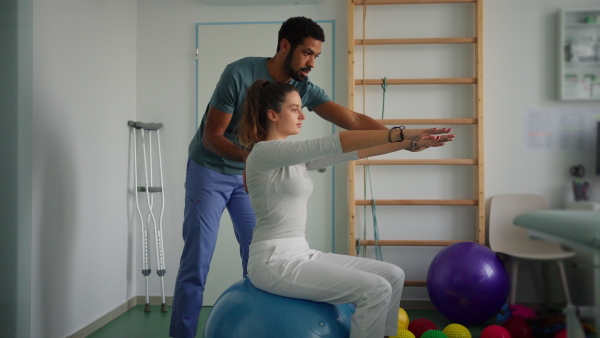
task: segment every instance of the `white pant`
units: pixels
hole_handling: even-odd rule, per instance
[[[386,335],[393,336],[397,334],[397,326],[401,295],[405,277],[403,270],[392,264],[371,259],[323,252],[310,249],[304,238],[284,238],[251,243],[248,267],[248,275],[254,286],[261,290],[282,296],[336,304],[347,303],[355,303],[356,309],[352,317],[350,338],[378,338]]]

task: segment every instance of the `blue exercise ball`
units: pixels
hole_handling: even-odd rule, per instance
[[[223,337],[232,338],[282,338],[323,338],[348,338],[350,331],[350,319],[354,311],[354,306],[350,304],[344,304],[336,305],[280,296],[265,292],[254,287],[247,277],[229,287],[217,300],[208,317],[204,331],[204,338],[219,338]]]
[[[427,288],[431,301],[440,312],[453,322],[464,325],[472,325],[480,323],[491,318],[500,312],[507,299],[510,286],[508,275],[501,261],[492,250],[485,246],[474,242],[459,242],[446,247],[436,255],[429,267],[427,275]]]

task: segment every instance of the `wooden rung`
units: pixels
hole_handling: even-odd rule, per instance
[[[450,3],[448,4],[457,3],[476,3],[478,0],[354,0],[354,5],[362,5],[365,3],[368,5],[383,5],[404,4],[431,4]]]
[[[362,160],[356,160],[355,163],[357,165],[475,165],[478,163],[477,159],[364,159]]]
[[[443,84],[477,84],[477,78],[430,78],[428,79],[387,79],[385,84],[392,85],[420,85]],[[355,79],[355,85],[383,85],[383,80],[381,79]]]
[[[466,44],[477,43],[477,37],[456,37],[454,38],[422,38],[380,39],[355,39],[355,45],[393,45],[416,44]]]
[[[474,206],[478,205],[478,200],[459,199],[447,200],[425,200],[407,199],[405,200],[375,200],[375,204],[380,206],[389,205],[429,205],[452,206]],[[372,200],[365,200],[357,199],[355,201],[355,205],[373,205]]]
[[[460,242],[465,242],[457,240],[455,241],[447,240],[378,240],[377,244],[381,246],[448,246]],[[372,246],[376,245],[375,240],[357,240],[359,246]]]
[[[427,282],[425,281],[421,281],[405,280],[404,285],[405,286],[426,286],[427,284]]]
[[[376,119],[376,121],[384,125],[473,125],[477,124],[478,119],[472,118],[466,118],[462,119]]]

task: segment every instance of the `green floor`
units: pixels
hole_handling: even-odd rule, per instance
[[[151,305],[151,312],[144,312],[144,305],[137,305],[88,336],[89,338],[150,338],[159,337],[163,338],[168,337],[170,319],[171,317],[171,307],[168,305],[168,312],[162,314],[160,310],[160,305]],[[204,324],[212,307],[203,307],[201,312],[197,337],[203,337]]]
[[[168,308],[169,312],[165,313],[160,313],[160,306],[152,306],[152,312],[148,313],[144,312],[143,305],[138,305],[109,323],[92,334],[87,337],[94,338],[150,338],[159,337],[163,338],[168,337],[169,324],[171,313],[171,307]],[[412,310],[408,309],[406,310],[410,320],[421,318],[426,318],[432,320],[441,330],[451,322],[438,312],[431,310]],[[204,328],[204,324],[209,313],[211,307],[204,307],[201,313],[197,337],[203,337],[202,333]],[[473,338],[478,337],[485,326],[469,327],[468,328]]]

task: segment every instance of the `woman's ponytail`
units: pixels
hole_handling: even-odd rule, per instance
[[[262,79],[258,79],[248,88],[244,102],[241,119],[238,126],[238,133],[241,145],[250,149],[257,143],[266,140],[268,133],[268,111],[272,110],[280,114],[282,104],[284,103],[289,93],[293,91],[298,91],[295,87],[289,84],[277,82],[272,82]]]
[[[263,79],[259,79],[250,86],[247,91],[243,106],[242,117],[239,124],[239,138],[242,145],[247,148],[252,148],[253,145],[261,140],[261,139],[266,138],[266,125],[261,125],[259,118],[263,109],[261,105],[260,99],[262,95],[262,90],[267,81]]]

